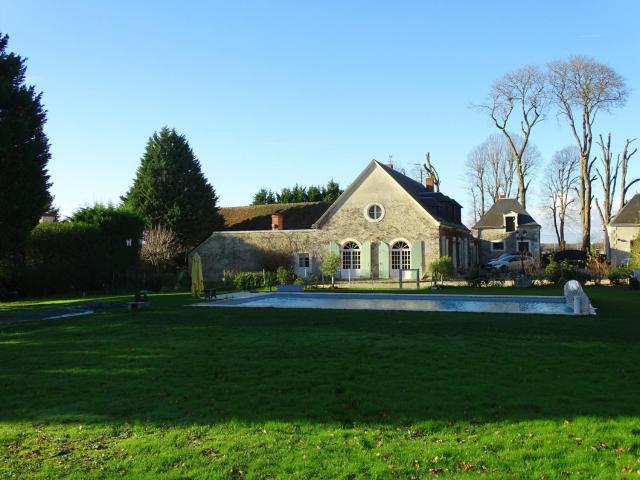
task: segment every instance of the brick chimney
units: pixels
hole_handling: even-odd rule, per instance
[[[283,214],[281,213],[276,213],[271,215],[272,230],[283,230],[284,228],[284,221]]]
[[[431,177],[427,177],[425,180],[425,185],[427,192],[434,192],[434,179]]]

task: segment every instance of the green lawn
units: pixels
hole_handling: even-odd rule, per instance
[[[117,309],[67,320],[2,321],[17,311],[38,308],[38,303],[3,305],[0,315],[0,478],[102,478],[106,477],[271,479],[442,478],[640,478],[640,294],[621,288],[590,288],[588,292],[601,315],[590,317],[433,313],[227,309],[190,308],[188,295],[153,295],[151,309],[136,314]],[[558,294],[558,289],[528,290],[528,294]]]

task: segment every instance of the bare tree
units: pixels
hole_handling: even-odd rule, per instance
[[[438,173],[434,166],[432,165],[429,151],[426,154],[426,162],[423,166],[426,172],[428,177],[432,178],[434,183],[434,190],[439,193],[440,189],[440,178]]]
[[[580,158],[577,148],[575,147],[567,147],[555,153],[547,169],[547,174],[544,185],[545,205],[549,212],[553,222],[558,244],[560,249],[566,248],[565,229],[567,222],[570,208],[575,202],[574,193],[578,183],[578,169]]]
[[[157,225],[147,230],[143,233],[143,243],[140,253],[141,258],[147,263],[154,267],[155,271],[159,271],[170,263],[178,252],[179,246],[177,236],[174,231],[161,225]]]
[[[582,232],[582,247],[585,251],[590,249],[591,229],[592,182],[594,178],[592,174],[593,161],[591,159],[591,151],[593,139],[592,128],[597,115],[600,111],[611,112],[614,108],[622,106],[626,103],[628,92],[624,79],[610,67],[600,63],[589,57],[573,56],[567,60],[557,61],[549,64],[549,79],[551,96],[561,115],[565,117],[578,146],[580,157],[580,166],[578,190]]]
[[[478,218],[485,214],[485,201],[487,193],[487,167],[488,163],[487,158],[484,154],[480,145],[469,153],[465,166],[466,168],[465,177],[468,183],[474,206],[474,215]]]
[[[621,170],[620,183],[620,198],[619,209],[622,209],[626,203],[626,195],[630,187],[634,184],[640,181],[640,177],[633,180],[628,184],[626,183],[626,179],[628,171],[629,161],[632,156],[637,152],[637,148],[630,151],[629,146],[637,139],[626,139],[623,151],[619,157],[619,162]]]
[[[523,157],[529,143],[532,130],[536,124],[542,120],[548,104],[548,99],[545,76],[537,66],[528,66],[506,74],[492,85],[487,102],[483,105],[477,106],[483,111],[487,112],[496,127],[501,131],[505,138],[515,161],[515,170],[518,183],[518,198],[521,204],[526,208],[526,196],[528,185],[525,180],[525,166],[523,162]],[[522,136],[519,142],[511,131],[509,121],[513,123],[519,121]]]
[[[475,196],[475,200],[479,208],[480,215],[484,214],[486,210],[485,205],[491,205],[502,196],[510,199],[513,188],[513,182],[516,175],[516,161],[507,140],[500,134],[493,134],[469,153],[466,165],[466,176],[470,190]],[[521,163],[527,191],[535,168],[539,161],[540,155],[535,145],[529,143],[521,158]],[[518,146],[522,139],[517,135],[512,135],[512,139]]]
[[[603,193],[602,207],[597,197],[595,199],[597,208],[601,221],[601,227],[603,234],[603,239],[606,256],[610,259],[610,249],[609,240],[607,232],[607,226],[612,217],[612,209],[620,165],[620,159],[612,166],[611,135],[609,132],[606,143],[600,134],[598,143],[602,151],[601,164],[603,172],[596,166],[596,173],[600,181]],[[593,157],[595,162],[597,157]]]
[[[630,158],[636,153],[636,149],[629,151],[629,145],[633,140],[627,139],[622,153],[618,155],[615,165],[613,162],[613,153],[611,147],[611,134],[609,133],[605,142],[601,134],[597,143],[601,147],[602,155],[600,161],[602,168],[602,172],[596,167],[596,173],[601,185],[603,194],[602,205],[596,197],[596,206],[601,220],[604,243],[607,256],[610,257],[610,249],[609,240],[607,232],[607,226],[613,218],[613,208],[617,183],[619,179],[621,183],[620,196],[620,208],[624,207],[624,198],[629,187],[640,180],[640,178],[634,180],[627,185],[626,178]]]
[[[479,192],[477,190],[474,186],[468,186],[468,190],[471,197],[472,204],[473,218],[473,224],[477,223],[481,215],[479,202],[478,199]]]
[[[479,146],[479,153],[485,156],[489,171],[486,188],[490,201],[495,202],[501,194],[508,198],[511,193],[511,188],[514,171],[513,168],[514,165],[513,158],[503,137],[497,133],[489,136],[485,142]]]

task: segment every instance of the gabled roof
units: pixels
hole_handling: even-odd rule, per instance
[[[462,207],[457,201],[447,196],[440,192],[432,192],[428,191],[425,185],[388,166],[377,161],[374,161],[386,172],[433,217],[440,223],[468,229],[465,225],[460,222],[448,218],[439,207],[445,207],[450,204],[461,209]]]
[[[309,229],[329,207],[331,203],[323,202],[308,202],[304,203],[272,204],[221,208],[220,212],[226,222],[223,230],[232,231],[271,230],[272,226],[271,215],[278,213],[283,214],[284,227],[283,230],[292,230]]]
[[[640,194],[637,194],[632,197],[611,221],[609,225],[640,225]]]
[[[452,220],[447,218],[442,207],[453,206],[461,208],[460,204],[453,199],[439,192],[429,192],[424,185],[396,170],[376,160],[372,160],[353,182],[347,188],[343,193],[321,217],[315,224],[318,225],[328,216],[335,206],[339,205],[343,199],[347,198],[360,184],[371,170],[378,167],[385,172],[432,218],[437,223],[463,229],[468,231],[467,227],[459,221]]]
[[[504,227],[504,215],[511,213],[516,213],[518,216],[518,225],[534,226],[540,226],[522,206],[516,199],[501,199],[496,201],[492,207],[486,212],[472,228],[500,228]]]

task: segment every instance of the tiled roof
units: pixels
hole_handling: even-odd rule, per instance
[[[610,222],[611,225],[640,225],[640,194],[635,194],[626,204]]]
[[[496,201],[492,207],[484,214],[474,226],[473,228],[499,228],[504,227],[504,215],[513,212],[518,213],[518,225],[539,225],[521,205],[516,199],[502,199]]]
[[[330,204],[325,202],[309,202],[305,203],[273,204],[221,208],[220,212],[225,221],[224,231],[272,230],[271,215],[278,213],[283,214],[284,230],[298,230],[311,228],[312,224],[326,211]]]
[[[376,162],[381,167],[434,218],[439,222],[446,225],[450,225],[467,229],[467,227],[458,220],[451,218],[448,214],[448,206],[454,206],[458,208],[462,208],[458,202],[440,192],[429,192],[423,184],[380,162]]]

